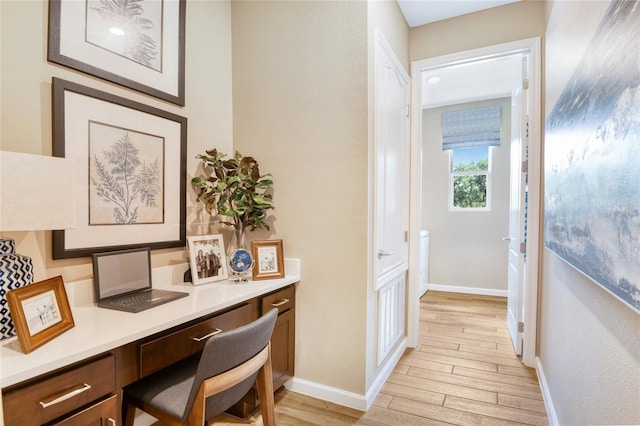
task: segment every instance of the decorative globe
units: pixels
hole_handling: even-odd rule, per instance
[[[237,249],[232,252],[229,257],[229,265],[232,271],[237,273],[241,273],[246,272],[250,270],[253,264],[253,259],[251,254],[248,250],[244,249]]]

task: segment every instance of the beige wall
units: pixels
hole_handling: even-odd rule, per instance
[[[302,282],[298,288],[296,318],[296,377],[361,394],[364,389],[368,209],[367,182],[368,165],[367,66],[367,7],[365,2],[326,2],[322,1],[282,2],[232,2],[233,29],[234,133],[234,148],[259,159],[262,171],[273,173],[275,191],[274,198],[276,220],[271,234],[284,240],[285,255],[302,259]]]
[[[471,212],[449,211],[448,205],[449,183],[449,152],[442,150],[442,136],[441,122],[442,112],[456,109],[489,105],[496,101],[486,101],[446,107],[423,110],[423,124],[422,228],[430,231],[430,251],[429,280],[431,284],[469,287],[481,289],[500,290],[507,290],[508,246],[501,238],[509,234],[509,204],[510,154],[510,98],[504,98],[499,100],[502,110],[502,145],[492,149],[491,210],[484,212]]]
[[[559,424],[640,424],[640,316],[551,252],[544,249],[543,259],[539,323],[539,356]],[[549,5],[551,10],[547,39],[547,114],[551,111],[561,89],[571,75],[609,4],[603,1],[593,2],[565,2],[559,1]]]
[[[540,36],[544,34],[544,2],[536,0],[523,0],[514,3],[413,28],[410,31],[410,60],[414,61],[472,49]]]
[[[46,61],[48,6],[47,1],[18,1],[4,0],[0,2],[1,14],[0,123],[0,144],[2,150],[48,155],[52,152],[51,125],[51,77],[58,77],[165,110],[188,118],[187,180],[197,171],[196,154],[214,146],[227,151],[232,148],[231,53],[230,5],[227,1],[206,2],[200,1],[188,1],[186,22],[186,106],[182,108],[58,65]],[[89,278],[92,274],[90,258],[52,261],[51,232],[2,232],[2,237],[15,238],[18,252],[33,258],[36,281],[60,274],[66,282]],[[186,261],[185,249],[177,248],[155,251],[152,256],[153,267],[169,265]],[[203,232],[205,228],[199,225],[193,204],[187,200],[188,233]],[[192,191],[188,188],[188,198],[193,199]]]

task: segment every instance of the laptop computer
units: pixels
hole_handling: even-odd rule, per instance
[[[150,253],[150,248],[138,248],[93,254],[94,290],[96,306],[130,312],[139,312],[187,296],[188,293],[169,290],[152,289]]]

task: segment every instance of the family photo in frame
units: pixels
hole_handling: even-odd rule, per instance
[[[223,236],[220,234],[213,234],[211,235],[205,235],[191,236],[187,237],[188,241],[189,254],[192,282],[194,285],[198,285],[223,280],[228,278],[227,261],[224,248]]]
[[[52,278],[12,290],[7,293],[7,300],[22,352],[29,353],[68,330],[75,326],[63,280],[61,276]]]

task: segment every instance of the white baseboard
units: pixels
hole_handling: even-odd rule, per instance
[[[366,411],[371,406],[378,394],[407,348],[406,336],[397,346],[367,392],[363,395],[299,378],[294,377],[286,386],[289,390],[315,398],[362,411]]]
[[[548,386],[541,362],[539,357],[536,357],[536,370],[546,410],[550,425],[553,426],[559,426],[559,423],[551,397],[550,391]]]
[[[407,348],[407,339],[405,335],[388,359],[367,391],[365,396],[366,404],[365,411],[369,409],[380,391],[392,372]]]
[[[462,286],[442,285],[429,283],[427,286],[427,290],[431,290],[448,292],[459,293],[474,294],[491,296],[508,297],[508,290],[490,289],[486,288],[466,287]]]
[[[366,400],[364,395],[359,394],[347,391],[341,389],[294,377],[291,382],[289,389],[292,391],[315,398],[326,401],[363,411],[366,411]]]

